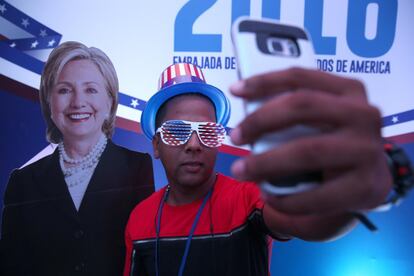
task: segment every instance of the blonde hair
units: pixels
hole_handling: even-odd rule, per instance
[[[51,118],[50,100],[50,96],[54,86],[64,66],[71,61],[78,60],[88,60],[95,64],[105,80],[105,87],[111,100],[111,109],[108,117],[104,122],[102,126],[102,131],[109,139],[113,134],[117,108],[118,104],[118,93],[119,87],[117,75],[114,66],[106,54],[98,48],[92,47],[88,47],[78,42],[68,41],[60,45],[52,51],[46,63],[42,73],[39,94],[42,113],[46,123],[46,137],[49,142],[54,143],[58,143],[62,141],[63,135],[56,126]]]

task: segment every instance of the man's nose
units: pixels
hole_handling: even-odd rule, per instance
[[[196,132],[194,131],[193,131],[189,139],[185,145],[185,150],[188,151],[197,151],[201,150],[202,146],[202,144]]]

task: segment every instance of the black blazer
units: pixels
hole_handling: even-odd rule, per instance
[[[76,210],[64,179],[59,163],[58,151],[12,173],[5,193],[1,236],[0,275],[122,275],[125,254],[124,231],[130,212],[138,203],[154,191],[152,161],[148,154],[134,152],[116,145],[109,141],[90,181],[78,211]]]

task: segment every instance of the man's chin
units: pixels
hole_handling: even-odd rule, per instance
[[[180,181],[180,186],[181,186],[185,188],[192,189],[196,189],[202,187],[204,182],[199,179],[191,179],[187,178]]]
[[[202,187],[208,182],[208,178],[203,178],[198,174],[191,174],[179,178],[179,184],[184,188],[192,189],[196,189]]]

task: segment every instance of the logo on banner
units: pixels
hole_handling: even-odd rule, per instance
[[[318,55],[332,56],[332,58],[321,58],[317,60],[318,68],[324,71],[347,73],[378,74],[391,74],[391,65],[390,61],[379,59],[392,48],[395,39],[398,5],[398,0],[348,0],[346,31],[346,42],[349,49],[358,58],[352,59],[342,59],[337,56],[337,36],[322,36],[324,0],[304,0],[304,26],[311,35],[316,53]],[[174,50],[176,54],[173,58],[173,62],[187,62],[194,63],[203,68],[214,69],[235,69],[235,61],[233,56],[221,56],[223,41],[227,44],[227,37],[225,42],[221,33],[194,33],[193,28],[194,24],[210,9],[216,4],[217,0],[189,0],[177,13],[174,26]],[[251,0],[232,0],[228,28],[239,16],[250,15]],[[262,18],[280,19],[282,0],[262,0],[262,9],[261,14]],[[376,11],[375,36],[371,38],[366,36],[366,26],[368,10]],[[194,54],[179,55],[182,52],[189,52]]]

